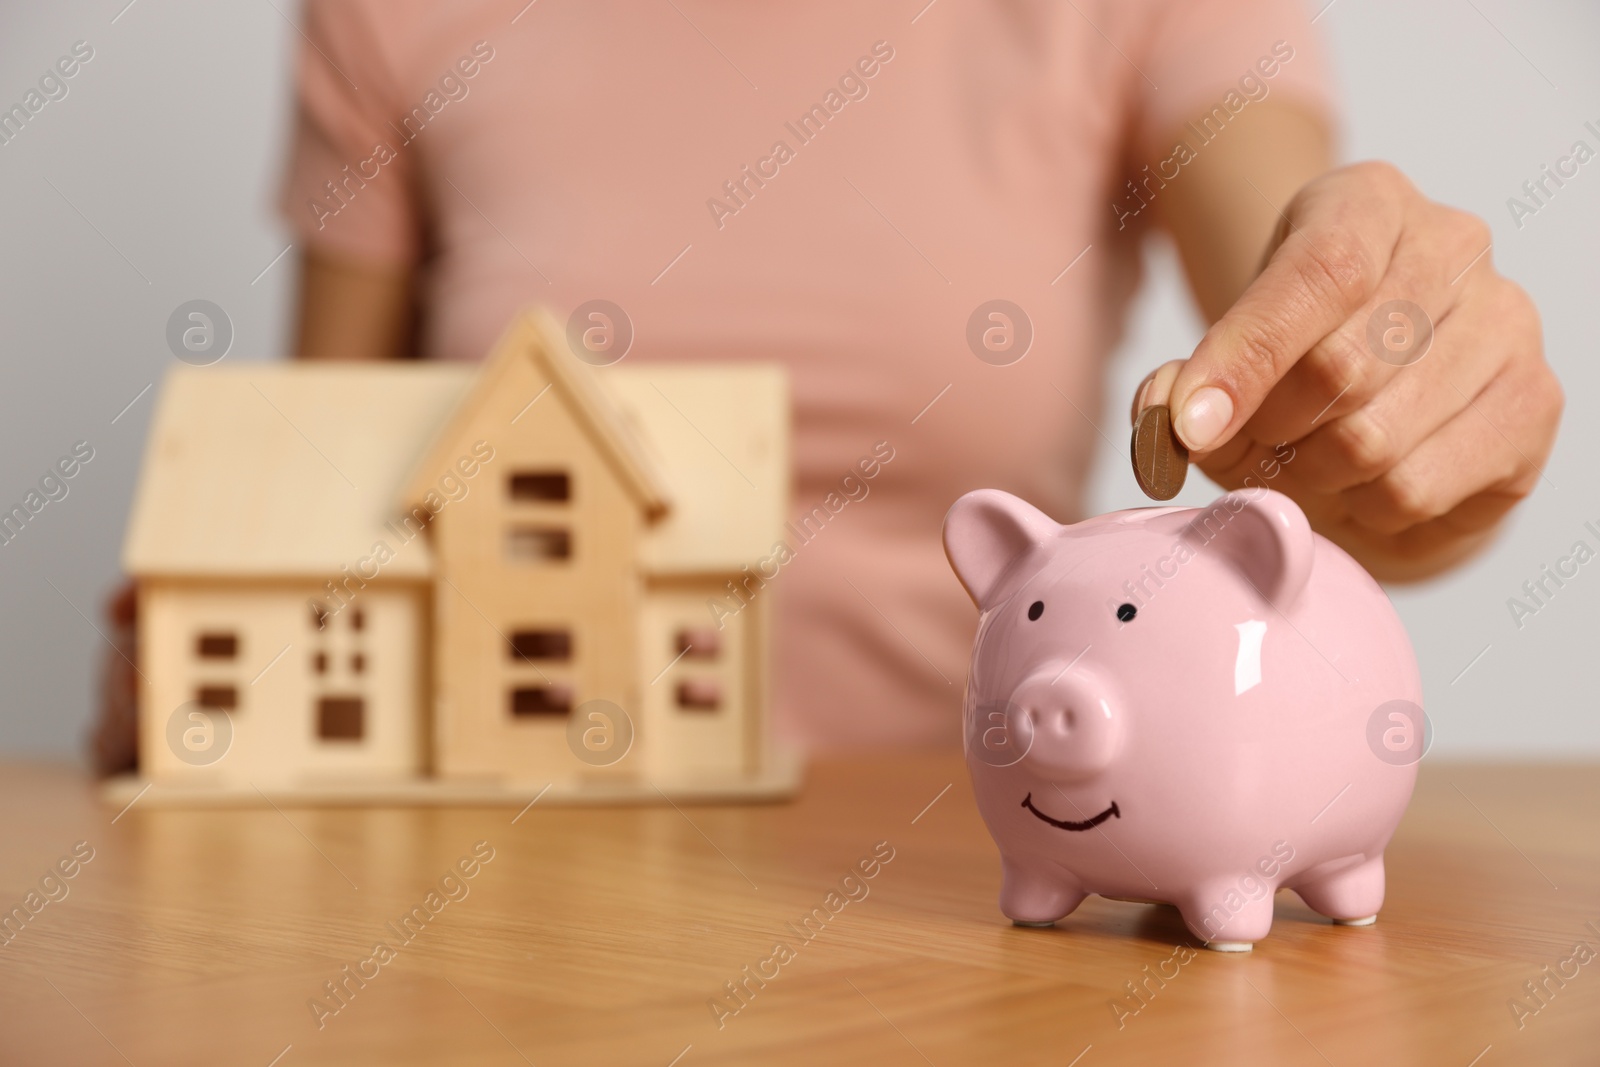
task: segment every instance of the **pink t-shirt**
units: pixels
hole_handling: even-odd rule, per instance
[[[901,0],[816,0],[803,4],[720,0],[432,3],[425,0],[309,0],[299,75],[299,111],[283,207],[305,245],[350,258],[420,266],[425,357],[479,360],[519,306],[538,301],[563,319],[582,302],[604,298],[626,310],[636,336],[627,361],[782,361],[795,390],[796,517],[838,492],[846,504],[763,592],[777,602],[775,677],[779,730],[817,748],[954,739],[975,614],[939,547],[943,512],[964,491],[995,486],[1022,495],[1061,521],[1075,520],[1099,420],[1116,446],[1126,432],[1117,417],[1101,418],[1105,358],[1119,338],[1149,204],[1235,115],[1271,93],[1326,107],[1324,60],[1300,0]],[[892,455],[871,481],[840,483],[875,452]],[[990,300],[1008,300],[1027,316],[991,319],[973,312]],[[1209,126],[1187,132],[1188,152],[1173,151],[1181,124],[1214,108]]]

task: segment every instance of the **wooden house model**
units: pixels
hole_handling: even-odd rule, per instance
[[[588,365],[572,357],[560,327],[540,311],[519,316],[484,365],[242,363],[173,369],[162,386],[122,557],[138,588],[139,776],[111,787],[117,796],[151,785],[150,800],[305,798],[320,801],[525,801],[548,787],[550,800],[783,795],[796,785],[797,767],[770,739],[767,684],[771,602],[750,570],[780,538],[789,496],[788,392],[783,371],[770,365]]]

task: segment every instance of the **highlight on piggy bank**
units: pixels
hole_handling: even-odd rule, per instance
[[[1215,950],[1246,951],[1271,930],[1274,892],[1291,888],[1315,911],[1341,925],[1374,923],[1385,897],[1384,851],[1410,799],[1426,737],[1419,674],[1409,639],[1385,592],[1351,557],[1315,531],[1288,496],[1261,489],[1227,493],[1208,508],[1142,507],[1063,526],[1016,496],[993,489],[970,492],[952,505],[944,524],[945,553],[980,613],[964,704],[965,750],[979,810],[999,849],[1003,874],[999,910],[1019,926],[1049,926],[1068,915],[1091,893],[1122,900],[1176,905],[1193,935]]]

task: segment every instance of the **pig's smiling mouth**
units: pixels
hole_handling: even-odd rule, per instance
[[[1086,831],[1097,827],[1113,817],[1120,818],[1120,812],[1114,800],[1107,809],[1087,820],[1079,822],[1057,820],[1045,814],[1032,804],[1030,792],[1025,798],[1021,805],[1043,821],[1057,828],[1069,831]]]

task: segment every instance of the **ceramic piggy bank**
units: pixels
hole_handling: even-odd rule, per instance
[[[1143,507],[1063,526],[1012,494],[982,489],[958,499],[945,518],[944,541],[950,564],[981,612],[964,706],[965,746],[978,805],[1003,858],[1002,912],[1019,925],[1048,925],[1072,912],[1088,894],[1176,905],[1191,932],[1214,949],[1245,951],[1270,931],[1276,889],[1291,888],[1314,910],[1341,924],[1374,922],[1385,893],[1383,853],[1409,799],[1425,738],[1419,677],[1408,636],[1382,589],[1350,556],[1311,529],[1297,505],[1280,493],[1258,488],[1225,494],[1210,508]]]

